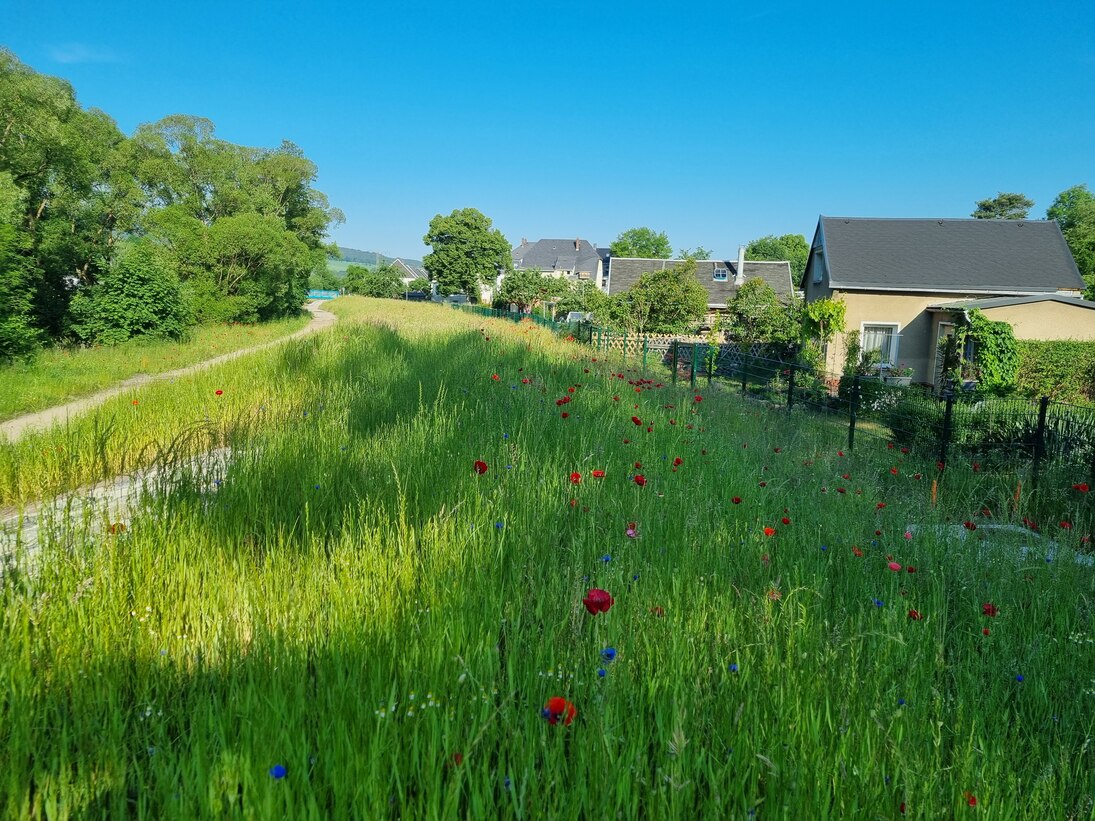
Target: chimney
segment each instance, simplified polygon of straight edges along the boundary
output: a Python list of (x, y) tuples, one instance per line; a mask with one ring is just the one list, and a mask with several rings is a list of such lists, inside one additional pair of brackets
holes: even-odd
[(576, 251), (580, 250), (580, 239), (576, 238), (574, 242), (575, 249)]
[(522, 237), (521, 240), (521, 246), (529, 244), (527, 238)]
[(744, 282), (744, 276), (745, 254), (746, 249), (744, 245), (740, 245), (738, 251), (738, 256), (736, 274), (734, 280), (734, 286), (741, 286)]

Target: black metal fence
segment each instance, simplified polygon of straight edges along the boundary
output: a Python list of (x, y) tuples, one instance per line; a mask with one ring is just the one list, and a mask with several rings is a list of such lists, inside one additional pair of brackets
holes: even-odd
[(1047, 462), (1070, 467), (1074, 475), (1085, 477), (1095, 487), (1095, 407), (1072, 405), (1042, 398), (994, 397), (958, 391), (935, 393), (928, 388), (908, 384), (907, 378), (821, 373), (798, 362), (794, 351), (773, 346), (673, 342), (662, 360), (670, 367), (675, 383), (687, 379), (693, 387), (717, 379), (749, 396), (789, 410), (796, 409), (823, 414), (846, 425), (848, 449), (854, 448), (857, 436), (879, 437), (901, 448), (932, 457), (944, 465), (951, 459), (962, 459), (982, 467), (1021, 459), (1032, 463), (1034, 478)]

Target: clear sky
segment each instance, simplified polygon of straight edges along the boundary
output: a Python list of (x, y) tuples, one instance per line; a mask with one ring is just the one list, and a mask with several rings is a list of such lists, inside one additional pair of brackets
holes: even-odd
[(70, 80), (83, 106), (103, 108), (125, 132), (173, 113), (211, 118), (223, 140), (269, 148), (291, 139), (319, 166), (318, 186), (347, 217), (331, 236), (342, 245), (414, 258), (426, 253), (421, 238), (434, 214), (475, 206), (511, 240), (582, 237), (606, 246), (627, 227), (644, 226), (667, 232), (674, 248), (704, 246), (720, 255), (735, 255), (738, 245), (765, 234), (812, 233), (819, 216), (968, 217), (976, 200), (1015, 190), (1035, 200), (1032, 216), (1041, 218), (1059, 191), (1082, 182), (1095, 189), (1095, 3), (1090, 0), (863, 2), (521, 2), (309, 2), (193, 0), (182, 2), (0, 2), (0, 42), (35, 70)]

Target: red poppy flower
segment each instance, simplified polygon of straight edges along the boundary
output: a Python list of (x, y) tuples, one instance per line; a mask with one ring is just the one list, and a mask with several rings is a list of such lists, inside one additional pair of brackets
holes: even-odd
[(613, 396), (613, 401), (620, 401), (620, 397), (618, 395), (614, 395), (616, 396)]
[(637, 469), (641, 469), (642, 466), (641, 462), (637, 461), (634, 464), (634, 468)]
[(997, 617), (999, 610), (997, 606), (990, 602), (982, 603), (982, 614), (989, 617)]
[(895, 466), (890, 468), (890, 473), (895, 476), (898, 475), (898, 470)]
[(981, 629), (984, 636), (989, 636), (990, 634), (990, 629), (986, 627), (986, 628)]
[(963, 526), (967, 529), (971, 531), (976, 530), (977, 526), (974, 522), (970, 521), (963, 522)]
[(916, 573), (917, 571), (916, 567), (912, 566), (906, 566), (906, 571), (911, 574), (912, 573)]
[(1059, 521), (1059, 527), (1063, 529), (1069, 530), (1072, 528), (1072, 524), (1067, 521)]
[(838, 454), (837, 452), (838, 457), (844, 457), (845, 454), (844, 453), (842, 450), (838, 450)]
[(636, 426), (640, 426), (642, 425), (642, 421), (639, 417), (635, 416), (631, 416), (631, 420)]
[(703, 397), (700, 395), (696, 395), (694, 396), (694, 400), (697, 404), (698, 403), (703, 401)]
[(654, 606), (649, 611), (657, 617), (664, 617), (665, 612), (663, 607), (659, 606)]
[(463, 762), (464, 757), (462, 753), (456, 752), (451, 756), (451, 760), (454, 766), (460, 766)]
[(1024, 525), (1033, 530), (1036, 531), (1039, 529), (1035, 522), (1024, 516), (1022, 520)]
[(1083, 493), (1089, 492), (1089, 487), (1087, 483), (1080, 483), (1072, 485), (1073, 489)]
[(785, 525), (790, 525), (791, 521), (789, 517), (782, 517), (781, 522)]
[(757, 484), (762, 488), (767, 486), (767, 482), (765, 481), (761, 481)]
[(937, 461), (936, 466), (938, 470), (943, 471), (945, 468), (945, 463), (942, 461)]
[(492, 374), (492, 380), (496, 381), (500, 380), (500, 376), (496, 373)]
[(914, 609), (910, 609), (908, 612), (908, 617), (910, 620), (919, 621), (923, 618), (921, 613)]
[(837, 487), (837, 492), (841, 494), (845, 494), (847, 490), (843, 487)]
[(640, 474), (636, 474), (634, 477), (635, 484), (641, 487), (645, 486), (646, 480), (644, 476)]
[(679, 457), (675, 457), (673, 461), (673, 465), (676, 466), (674, 467), (679, 466), (683, 463), (683, 459)]
[(561, 418), (565, 419), (569, 418), (569, 413), (567, 412), (562, 412), (561, 414)]
[(975, 472), (979, 472), (981, 467), (979, 463), (975, 462), (973, 462), (971, 466), (974, 473)]
[(917, 473), (913, 475), (913, 478), (918, 481), (922, 479), (922, 474), (918, 473)]
[(741, 497), (735, 496), (734, 495), (731, 500), (733, 504), (738, 505), (736, 504), (741, 504), (742, 500)]
[(593, 478), (605, 478), (605, 471), (598, 469), (594, 469), (591, 474)]
[(570, 482), (576, 485), (581, 483), (582, 477), (579, 472), (572, 472), (569, 477)]
[(856, 557), (863, 557), (864, 555), (863, 551), (854, 545), (852, 548), (853, 555)]
[(568, 392), (569, 393), (571, 394), (575, 392), (575, 388), (572, 386), (567, 388)]
[(588, 612), (593, 615), (600, 613), (606, 613), (614, 602), (613, 597), (607, 591), (597, 588), (593, 588), (588, 591), (586, 596), (582, 601)]
[(880, 502), (876, 504), (876, 509), (880, 510), (885, 508), (886, 504), (882, 502)]
[(779, 453), (781, 452), (781, 448), (779, 447), (774, 447), (773, 450), (775, 453)]
[(904, 454), (909, 454), (910, 450), (908, 447), (902, 447), (901, 449), (901, 453)]
[(963, 795), (969, 807), (973, 807), (977, 806), (977, 800), (975, 796), (970, 792), (966, 791)]
[(776, 531), (774, 528), (766, 526), (763, 531), (766, 536), (770, 537), (775, 535)]
[(481, 460), (476, 460), (474, 463), (474, 470), (477, 474), (482, 475), (488, 471), (488, 467), (487, 463)]
[(894, 561), (890, 561), (887, 566), (891, 570), (895, 572), (900, 572), (902, 568), (900, 564)]
[(136, 400), (132, 400), (132, 404), (134, 405), (138, 405), (139, 403), (139, 401), (135, 399)]
[(215, 395), (219, 396), (223, 395), (223, 390), (219, 389), (218, 389), (216, 390), (215, 391)]
[(569, 726), (573, 721), (577, 713), (576, 707), (571, 702), (566, 700), (561, 697), (556, 696), (549, 699), (542, 712), (543, 717), (552, 725), (557, 725), (561, 719), (564, 726)]

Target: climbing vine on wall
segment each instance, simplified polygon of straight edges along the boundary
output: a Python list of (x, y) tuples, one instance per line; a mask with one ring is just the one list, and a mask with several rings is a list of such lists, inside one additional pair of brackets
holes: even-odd
[(955, 337), (960, 349), (966, 348), (968, 340), (973, 342), (973, 360), (969, 375), (976, 379), (978, 392), (1002, 395), (1012, 392), (1016, 388), (1020, 358), (1012, 326), (1008, 322), (991, 321), (978, 309), (972, 309), (965, 316), (965, 320), (956, 331)]

